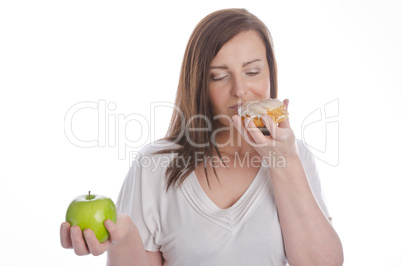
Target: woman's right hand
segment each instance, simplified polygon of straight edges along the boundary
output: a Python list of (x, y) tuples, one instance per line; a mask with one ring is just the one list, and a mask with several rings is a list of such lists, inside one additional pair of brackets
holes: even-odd
[[(135, 226), (130, 217), (124, 214), (118, 214), (116, 224), (110, 220), (106, 220), (104, 223), (105, 226), (110, 235), (110, 237), (106, 242), (100, 243), (91, 229), (85, 229), (83, 233), (80, 228), (76, 225), (71, 227), (68, 222), (62, 222), (60, 229), (60, 239), (62, 247), (68, 249), (74, 249), (75, 253), (80, 256), (90, 254), (98, 256), (109, 250), (111, 247), (116, 245), (124, 240), (130, 233), (131, 229)], [(85, 236), (86, 244), (84, 238)]]

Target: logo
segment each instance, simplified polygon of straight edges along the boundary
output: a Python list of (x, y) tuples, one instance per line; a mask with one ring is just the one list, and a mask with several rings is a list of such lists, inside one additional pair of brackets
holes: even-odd
[(314, 157), (334, 167), (339, 164), (339, 120), (338, 122), (339, 114), (339, 99), (335, 99), (310, 113), (303, 121), (301, 127), (301, 138), (303, 142), (310, 150)]

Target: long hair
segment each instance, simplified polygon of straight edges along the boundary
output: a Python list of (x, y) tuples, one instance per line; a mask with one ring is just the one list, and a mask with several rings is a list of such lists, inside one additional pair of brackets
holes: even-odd
[[(277, 69), (270, 32), (263, 22), (250, 12), (244, 9), (224, 9), (213, 12), (200, 21), (193, 31), (187, 45), (182, 63), (174, 110), (171, 119), (168, 131), (164, 139), (180, 144), (176, 149), (167, 149), (157, 152), (159, 154), (172, 152), (176, 154), (166, 172), (167, 188), (174, 184), (179, 186), (199, 164), (203, 162), (208, 185), (209, 181), (206, 166), (207, 159), (212, 156), (213, 149), (222, 160), (218, 147), (212, 140), (212, 133), (214, 132), (213, 117), (208, 96), (209, 88), (209, 70), (211, 62), (223, 46), (236, 35), (244, 31), (253, 30), (259, 34), (265, 44), (270, 76), (270, 94), (272, 98), (277, 98)], [(214, 167), (214, 173), (217, 177)]]

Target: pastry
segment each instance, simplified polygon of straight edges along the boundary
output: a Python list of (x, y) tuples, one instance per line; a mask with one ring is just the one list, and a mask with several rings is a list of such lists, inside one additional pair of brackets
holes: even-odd
[(285, 104), (276, 98), (277, 99), (266, 99), (254, 101), (250, 101), (245, 103), (241, 105), (241, 108), (239, 108), (239, 114), (243, 122), (246, 117), (251, 117), (256, 125), (265, 135), (269, 135), (268, 131), (264, 125), (260, 115), (268, 114), (276, 124), (277, 124), (285, 120), (288, 116), (288, 112), (287, 112)]

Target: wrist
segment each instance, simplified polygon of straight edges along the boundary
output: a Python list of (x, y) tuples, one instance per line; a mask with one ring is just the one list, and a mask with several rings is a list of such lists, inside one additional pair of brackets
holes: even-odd
[(304, 168), (302, 164), (301, 160), (298, 154), (287, 154), (285, 155), (281, 155), (277, 160), (277, 162), (281, 161), (280, 165), (278, 162), (276, 165), (270, 167), (270, 172), (271, 176), (275, 177), (276, 176), (284, 177), (289, 176), (293, 176), (301, 171), (305, 172), (304, 171)]

